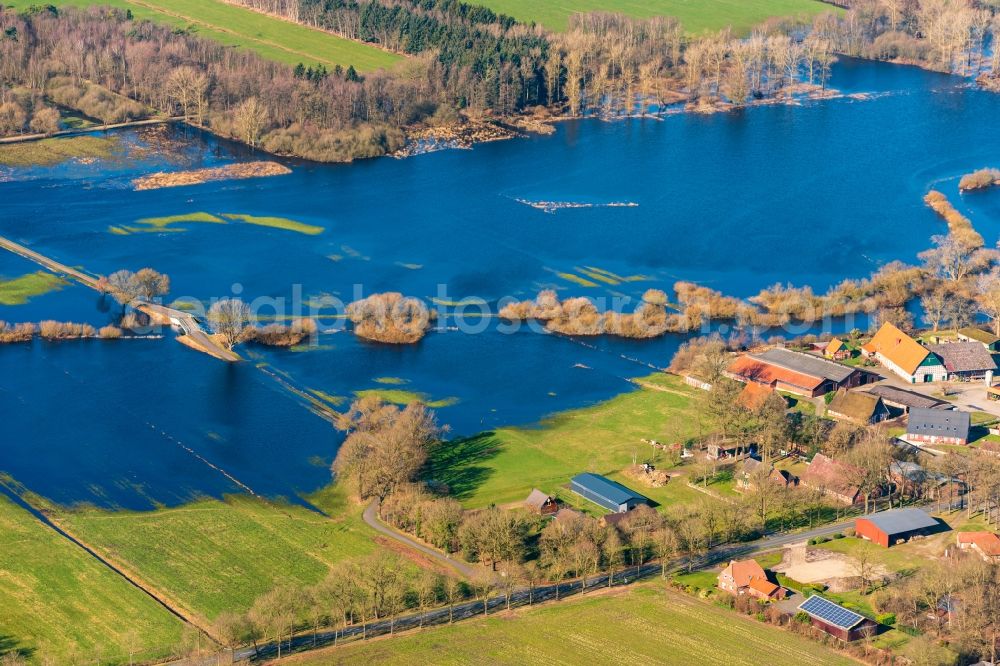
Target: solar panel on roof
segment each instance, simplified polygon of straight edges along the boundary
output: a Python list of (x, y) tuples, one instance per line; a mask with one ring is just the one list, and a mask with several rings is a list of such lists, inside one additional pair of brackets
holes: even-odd
[(822, 597), (814, 595), (799, 605), (799, 609), (829, 624), (845, 629), (850, 629), (865, 619), (863, 616), (846, 609)]

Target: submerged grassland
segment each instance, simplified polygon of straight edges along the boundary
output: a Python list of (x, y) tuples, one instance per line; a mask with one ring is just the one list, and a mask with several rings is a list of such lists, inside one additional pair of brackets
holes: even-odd
[(78, 136), (62, 137), (0, 145), (0, 165), (12, 167), (50, 166), (74, 159), (98, 159), (110, 157), (120, 146), (120, 139), (113, 135), (106, 136), (80, 135)]
[(7, 498), (0, 493), (0, 648), (0, 652), (8, 650), (44, 656), (54, 663), (79, 663), (83, 658), (94, 659), (100, 654), (102, 663), (128, 663), (131, 651), (136, 662), (150, 661), (167, 656), (181, 638), (183, 625), (179, 620), (149, 597)]
[(36, 271), (36, 272), (23, 275), (15, 278), (7, 279), (0, 276), (0, 305), (9, 306), (22, 305), (28, 302), (33, 298), (52, 292), (57, 291), (68, 283), (64, 280), (46, 271)]
[(766, 663), (776, 666), (846, 666), (855, 662), (805, 638), (736, 614), (730, 610), (665, 588), (661, 583), (647, 583), (628, 589), (594, 593), (555, 604), (532, 608), (423, 631), (385, 641), (379, 641), (328, 650), (320, 654), (290, 659), (289, 663), (305, 666), (327, 666), (362, 663), (397, 664), (462, 664), (475, 663), (508, 664), (626, 663), (723, 664), (750, 666)]
[(113, 234), (124, 235), (143, 233), (183, 232), (189, 230), (188, 224), (219, 224), (223, 225), (234, 222), (289, 231), (307, 235), (318, 235), (325, 231), (324, 227), (305, 223), (283, 217), (261, 216), (233, 213), (210, 213), (201, 211), (190, 213), (137, 219), (133, 225), (110, 225), (108, 231)]

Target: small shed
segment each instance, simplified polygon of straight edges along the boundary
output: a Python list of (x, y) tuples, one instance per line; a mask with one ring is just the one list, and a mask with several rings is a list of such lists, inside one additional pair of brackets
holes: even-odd
[(867, 392), (849, 392), (840, 388), (827, 407), (827, 415), (838, 420), (845, 420), (861, 425), (869, 425), (878, 423), (889, 418), (891, 414), (880, 397)]
[(800, 604), (798, 609), (810, 617), (812, 625), (822, 631), (843, 641), (848, 642), (873, 636), (877, 633), (878, 624), (874, 621), (817, 595), (812, 595)]
[(968, 443), (971, 426), (971, 413), (954, 410), (924, 409), (914, 408), (910, 411), (908, 419), (906, 438), (909, 442), (919, 443), (964, 445)]
[(533, 489), (523, 504), (529, 509), (541, 515), (551, 515), (558, 511), (558, 506), (555, 498), (538, 489)]
[(939, 523), (924, 511), (917, 508), (901, 508), (881, 512), (857, 518), (855, 526), (855, 533), (859, 538), (864, 538), (887, 548), (897, 543), (904, 542), (915, 536), (929, 534), (939, 529)]
[(589, 473), (583, 473), (573, 477), (570, 482), (570, 490), (590, 501), (610, 511), (618, 513), (624, 513), (642, 504), (649, 504), (649, 499), (642, 495), (618, 483), (600, 475)]
[(835, 360), (844, 360), (850, 358), (851, 352), (844, 341), (838, 338), (832, 338), (825, 347), (823, 351), (825, 357)]
[(967, 342), (977, 342), (983, 345), (989, 352), (1000, 352), (1000, 338), (992, 333), (977, 327), (967, 327), (958, 330), (956, 336), (959, 340)]

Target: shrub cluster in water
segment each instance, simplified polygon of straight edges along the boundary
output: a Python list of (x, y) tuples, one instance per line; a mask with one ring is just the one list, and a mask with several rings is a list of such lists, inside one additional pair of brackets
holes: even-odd
[(393, 344), (404, 344), (416, 342), (423, 338), (430, 326), (432, 314), (423, 302), (416, 298), (404, 296), (397, 292), (387, 292), (373, 295), (349, 304), (346, 311), (356, 335), (374, 341)]
[(988, 188), (992, 186), (1000, 184), (1000, 169), (984, 168), (963, 176), (960, 181), (959, 186), (960, 191), (965, 191)]
[(301, 343), (305, 339), (315, 334), (318, 329), (314, 319), (304, 318), (294, 320), (291, 325), (272, 324), (259, 328), (248, 327), (244, 335), (245, 340), (259, 343), (264, 345), (280, 347), (291, 347)]
[(985, 244), (983, 238), (973, 227), (971, 221), (957, 210), (944, 194), (932, 189), (924, 198), (925, 203), (947, 222), (950, 234), (958, 241), (966, 245), (974, 247), (981, 247)]
[(632, 338), (646, 338), (657, 337), (671, 330), (676, 330), (666, 312), (667, 296), (662, 290), (650, 289), (644, 294), (643, 301), (633, 313), (627, 314), (610, 311), (600, 312), (594, 303), (582, 296), (561, 301), (554, 291), (546, 290), (539, 293), (535, 300), (508, 304), (501, 309), (500, 316), (508, 320), (535, 320), (544, 322), (547, 330), (572, 335), (599, 335), (606, 334)]
[(9, 343), (27, 342), (32, 340), (36, 333), (45, 340), (59, 340), (100, 337), (102, 339), (119, 339), (124, 332), (119, 327), (112, 325), (105, 326), (98, 330), (94, 326), (85, 323), (59, 322), (51, 320), (46, 320), (38, 324), (30, 323), (22, 323), (14, 324), (0, 321), (0, 344)]

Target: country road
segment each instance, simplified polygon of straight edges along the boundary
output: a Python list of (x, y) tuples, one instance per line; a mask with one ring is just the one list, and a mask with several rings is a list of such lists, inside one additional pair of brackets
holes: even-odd
[[(483, 600), (479, 599), (417, 613), (408, 614), (396, 618), (342, 628), (300, 633), (282, 643), (281, 655), (381, 636), (391, 635), (398, 632), (471, 619), (485, 615)], [(580, 594), (588, 590), (610, 586), (619, 587), (661, 575), (661, 564), (648, 563), (638, 567), (627, 567), (612, 574), (604, 573), (587, 578), (586, 587), (578, 580), (529, 588), (519, 587), (511, 593), (509, 603), (505, 595), (499, 594), (490, 598), (487, 605), (488, 615), (508, 608), (517, 608)], [(847, 520), (802, 531), (776, 533), (753, 542), (719, 545), (689, 562), (685, 559), (672, 560), (667, 566), (668, 573), (690, 569), (696, 570), (727, 562), (732, 559), (748, 557), (772, 551), (816, 537), (832, 535), (853, 526), (854, 519)], [(459, 569), (462, 564), (387, 527), (377, 519), (373, 503), (365, 510), (365, 522), (383, 534)], [(256, 646), (240, 648), (231, 653), (234, 661), (265, 661), (278, 655), (277, 643), (272, 642)], [(170, 666), (212, 666), (218, 663), (218, 655), (187, 658), (172, 662)], [(929, 513), (940, 511), (941, 507), (936, 505), (917, 507)]]
[(471, 578), (476, 570), (464, 563), (454, 559), (433, 548), (422, 544), (404, 534), (389, 527), (378, 518), (378, 503), (374, 499), (366, 508), (363, 514), (364, 522), (380, 533), (407, 546), (429, 556), (438, 562), (459, 572), (467, 578)]

